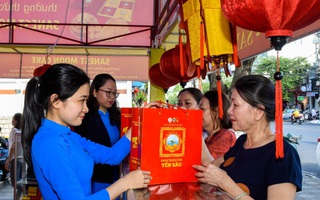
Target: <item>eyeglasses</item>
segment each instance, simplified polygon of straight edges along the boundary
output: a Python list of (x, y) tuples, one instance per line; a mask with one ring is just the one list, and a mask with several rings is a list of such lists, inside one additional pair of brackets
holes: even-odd
[(119, 95), (119, 93), (117, 92), (108, 91), (100, 89), (97, 89), (104, 92), (105, 92), (107, 97), (113, 97), (117, 98)]

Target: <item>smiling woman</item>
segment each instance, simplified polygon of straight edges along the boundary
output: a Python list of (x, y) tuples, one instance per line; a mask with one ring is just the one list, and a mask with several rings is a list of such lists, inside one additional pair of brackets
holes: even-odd
[[(81, 125), (74, 128), (74, 130), (82, 136), (92, 141), (107, 147), (112, 147), (120, 138), (120, 109), (118, 108), (116, 100), (119, 95), (117, 88), (116, 81), (110, 74), (102, 73), (95, 76), (90, 88), (90, 92), (87, 104), (89, 108), (89, 111), (86, 115)], [(120, 169), (118, 165), (112, 166), (108, 164), (97, 163), (95, 165), (92, 180), (92, 190), (94, 193), (100, 191), (100, 190), (109, 186), (120, 177), (119, 173)]]
[[(130, 150), (130, 145), (131, 131), (128, 131), (125, 136), (118, 140), (113, 147), (108, 147), (93, 142), (82, 137), (71, 130), (70, 126), (77, 126), (81, 124), (84, 119), (85, 114), (88, 112), (87, 101), (89, 94), (89, 87), (90, 80), (84, 71), (79, 68), (69, 64), (54, 64), (43, 75), (32, 78), (27, 85), (25, 95), (25, 102), (23, 112), (23, 126), (22, 130), (23, 150), (25, 160), (27, 161), (28, 167), (32, 167), (40, 189), (44, 199), (59, 199), (63, 200), (72, 199), (114, 199), (126, 190), (138, 188), (147, 187), (151, 179), (150, 172), (146, 171), (138, 170), (133, 171), (123, 177), (113, 179), (112, 186), (103, 188), (95, 193), (92, 190), (92, 185), (91, 180), (94, 168), (94, 164), (99, 164), (119, 165), (128, 154)], [(104, 93), (95, 90), (92, 94), (97, 95), (106, 100), (106, 105), (111, 105), (115, 102), (115, 97), (107, 98)], [(114, 80), (109, 84), (105, 84), (101, 87), (106, 90), (116, 91)]]

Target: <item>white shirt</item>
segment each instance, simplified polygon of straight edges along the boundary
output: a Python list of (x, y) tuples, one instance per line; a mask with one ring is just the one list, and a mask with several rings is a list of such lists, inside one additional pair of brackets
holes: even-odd
[[(21, 140), (21, 130), (17, 129), (18, 128), (13, 128), (9, 135), (9, 150), (11, 150), (11, 147), (14, 142), (15, 144), (15, 150), (17, 150), (17, 158), (23, 158), (23, 154)], [(14, 159), (14, 155), (11, 159), (11, 160)], [(16, 140), (18, 141), (15, 141)]]

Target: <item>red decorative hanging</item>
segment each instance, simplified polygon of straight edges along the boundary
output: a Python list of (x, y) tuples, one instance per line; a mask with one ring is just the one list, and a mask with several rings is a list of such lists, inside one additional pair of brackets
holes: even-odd
[[(221, 0), (221, 7), (224, 14), (229, 21), (235, 25), (245, 29), (265, 33), (267, 38), (270, 38), (276, 50), (280, 50), (287, 41), (283, 38), (279, 39), (279, 36), (289, 37), (293, 37), (293, 31), (300, 29), (314, 22), (320, 18), (320, 1), (316, 0), (307, 0), (309, 1), (301, 0)], [(280, 45), (276, 44), (280, 43)]]
[(44, 64), (44, 65), (37, 68), (33, 71), (33, 76), (40, 76), (44, 74), (45, 72), (51, 65), (47, 64)]
[[(282, 48), (293, 35), (293, 31), (300, 29), (314, 22), (320, 18), (320, 0), (307, 0), (309, 1), (301, 0), (221, 0), (221, 7), (224, 14), (228, 20), (234, 25), (249, 30), (265, 33), (266, 37), (270, 39), (271, 44), (279, 52)], [(276, 95), (275, 99), (276, 103), (275, 125), (276, 135), (276, 158), (284, 158), (283, 143), (282, 110), (282, 86), (281, 81), (282, 75), (280, 71), (279, 56), (277, 53), (277, 68), (274, 77), (276, 81)]]
[(189, 77), (187, 73), (188, 69), (188, 63), (189, 63), (187, 54), (186, 53), (186, 45), (184, 44), (180, 44), (178, 45), (177, 45), (173, 48), (163, 53), (160, 59), (160, 70), (163, 75), (171, 79), (178, 80), (182, 85), (182, 86), (191, 79), (196, 77), (198, 73), (193, 73), (193, 75)]
[(162, 88), (165, 92), (167, 91), (169, 87), (173, 86), (179, 83), (179, 80), (177, 79), (172, 79), (166, 76), (160, 71), (160, 66), (158, 62), (157, 64), (153, 65), (149, 70), (149, 76), (150, 80), (153, 84), (158, 86)]

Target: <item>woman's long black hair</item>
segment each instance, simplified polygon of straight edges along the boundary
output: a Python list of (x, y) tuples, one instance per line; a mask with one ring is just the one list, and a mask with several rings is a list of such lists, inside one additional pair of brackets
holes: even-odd
[[(94, 90), (97, 91), (108, 81), (110, 80), (116, 83), (116, 80), (109, 74), (108, 74), (102, 73), (104, 74), (100, 74), (96, 75), (91, 84), (90, 91), (87, 106), (88, 104), (89, 112), (93, 112), (96, 114), (97, 114), (100, 106), (96, 98), (94, 97), (93, 92)], [(117, 105), (117, 102), (114, 102), (111, 107), (106, 109), (108, 112), (110, 117), (110, 121), (111, 125), (116, 125), (119, 129), (120, 131), (120, 125), (121, 117), (120, 110)]]
[(29, 166), (32, 166), (31, 153), (31, 149), (32, 141), (40, 126), (41, 126), (41, 122), (49, 108), (50, 104), (50, 96), (53, 94), (57, 94), (59, 99), (63, 101), (67, 99), (72, 96), (79, 88), (85, 84), (90, 84), (90, 80), (84, 71), (77, 67), (70, 64), (60, 63), (62, 64), (55, 64), (48, 68), (46, 72), (41, 76), (33, 77), (27, 84), (25, 94), (24, 107), (23, 111), (22, 132), (22, 142), (23, 148), (24, 158)]

